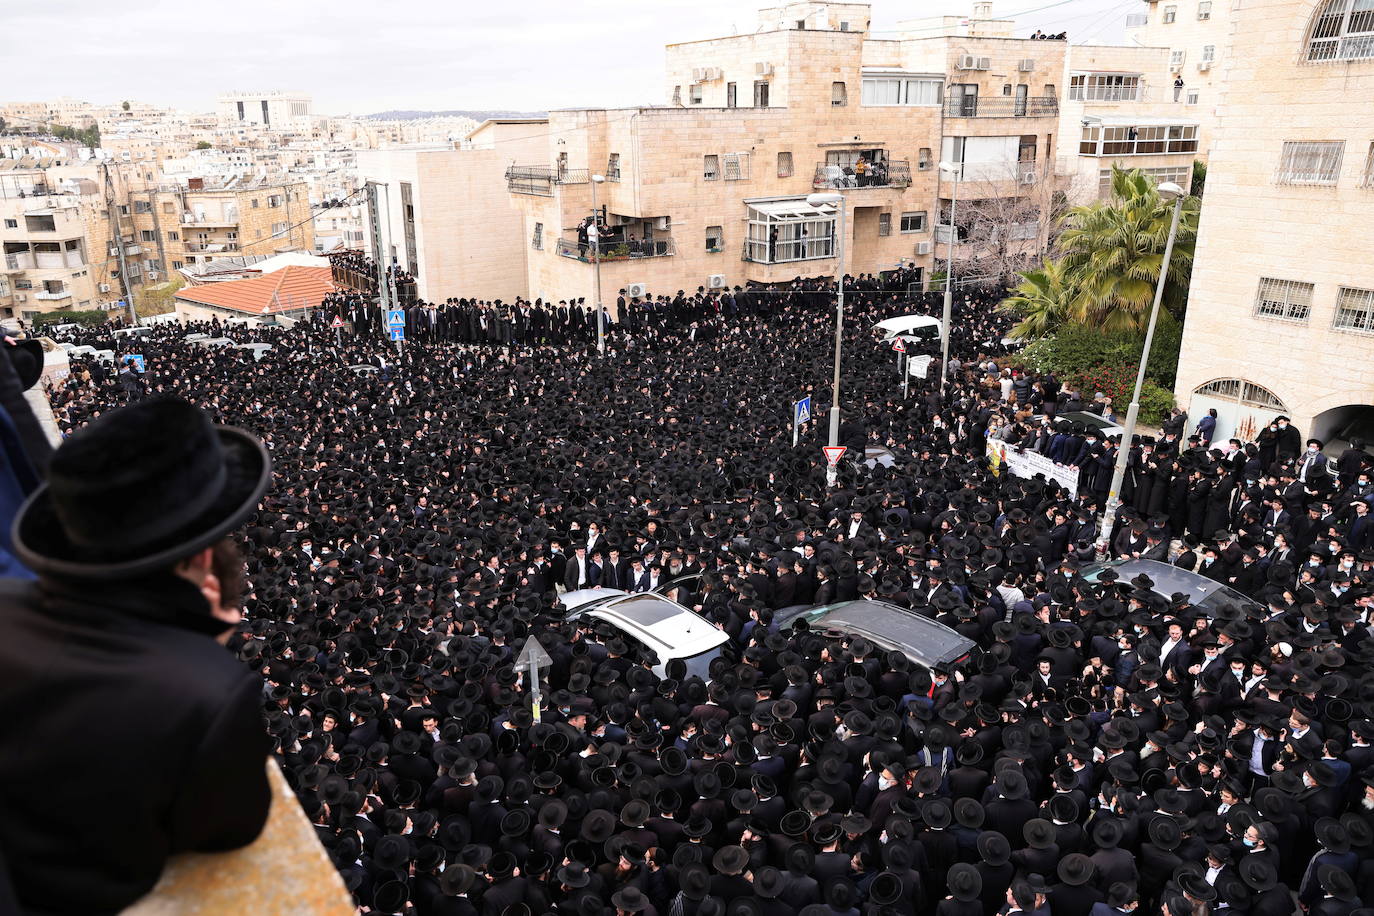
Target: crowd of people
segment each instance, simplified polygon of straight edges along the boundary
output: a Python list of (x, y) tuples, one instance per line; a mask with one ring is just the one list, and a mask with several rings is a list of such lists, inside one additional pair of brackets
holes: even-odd
[[(265, 725), (288, 779), (363, 913), (506, 916), (525, 914), (1070, 916), (1367, 913), (1374, 902), (1374, 702), (1369, 464), (1360, 451), (1327, 475), (1283, 417), (1261, 441), (1210, 447), (1174, 418), (1158, 438), (1129, 443), (1132, 471), (1111, 552), (1188, 567), (1255, 600), (1209, 612), (1184, 593), (1161, 595), (1148, 576), (1084, 575), (1117, 446), (1054, 415), (1102, 402), (1049, 377), (1007, 372), (997, 290), (957, 294), (950, 360), (903, 392), (895, 358), (869, 331), (880, 318), (938, 310), (938, 297), (909, 296), (902, 277), (857, 277), (847, 298), (841, 439), (851, 450), (831, 488), (822, 456), (835, 316), (831, 286), (822, 281), (624, 302), (598, 356), (593, 319), (580, 301), (417, 304), (399, 356), (362, 299), (343, 293), (293, 329), (164, 328), (140, 343), (147, 396), (177, 395), (262, 438), (273, 456), (275, 481), (245, 533), (244, 620), (227, 645), (261, 680)], [(564, 619), (565, 589), (612, 583), (634, 591), (656, 581), (731, 638), (706, 679), (658, 659), (601, 623)], [(783, 607), (874, 597), (938, 620), (977, 643), (951, 670), (926, 670), (854, 634), (774, 624)], [(78, 372), (51, 393), (59, 424), (69, 432), (127, 399), (116, 380)], [(983, 456), (991, 435), (1081, 468), (1076, 494), (1052, 480), (993, 474)], [(515, 654), (532, 637), (550, 654), (538, 719)], [(241, 350), (194, 348), (180, 336), (194, 330), (273, 344), (261, 362)], [(815, 418), (792, 445), (791, 403), (809, 394)], [(891, 451), (893, 466), (862, 461), (867, 445)]]

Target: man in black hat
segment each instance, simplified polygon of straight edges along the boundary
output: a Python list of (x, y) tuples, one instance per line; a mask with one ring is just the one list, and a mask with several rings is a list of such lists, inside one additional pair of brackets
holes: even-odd
[[(21, 905), (43, 911), (102, 912), (124, 908), (153, 887), (168, 856), (179, 852), (229, 850), (254, 840), (265, 822), (269, 798), (260, 702), (262, 681), (216, 643), (240, 615), (223, 597), (241, 593), (242, 564), (227, 537), (251, 516), (269, 485), (270, 461), (262, 442), (240, 429), (214, 426), (206, 414), (182, 401), (160, 398), (106, 414), (66, 440), (53, 456), (47, 481), (29, 498), (14, 523), (16, 553), (40, 578), (33, 586), (7, 579), (0, 587), (0, 667), (5, 673), (0, 712), (9, 723), (25, 723), (0, 736), (0, 841)], [(98, 749), (99, 779), (91, 778), (92, 749)]]

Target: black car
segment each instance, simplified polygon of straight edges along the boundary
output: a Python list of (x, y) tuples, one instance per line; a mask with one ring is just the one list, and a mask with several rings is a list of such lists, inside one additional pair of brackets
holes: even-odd
[(779, 628), (785, 629), (797, 620), (804, 619), (812, 630), (835, 629), (864, 638), (886, 651), (900, 651), (912, 662), (927, 668), (948, 668), (965, 661), (976, 642), (932, 619), (902, 607), (882, 601), (859, 599), (814, 607), (794, 607), (781, 610), (774, 619)]
[(1120, 582), (1128, 582), (1144, 572), (1154, 583), (1151, 590), (1167, 599), (1174, 593), (1186, 594), (1193, 605), (1203, 610), (1212, 618), (1217, 617), (1221, 609), (1229, 606), (1237, 608), (1242, 617), (1250, 614), (1261, 619), (1265, 616), (1263, 605), (1224, 584), (1164, 562), (1139, 559), (1118, 559), (1088, 566), (1083, 569), (1081, 575), (1087, 581), (1096, 582), (1103, 571), (1109, 568), (1116, 570)]

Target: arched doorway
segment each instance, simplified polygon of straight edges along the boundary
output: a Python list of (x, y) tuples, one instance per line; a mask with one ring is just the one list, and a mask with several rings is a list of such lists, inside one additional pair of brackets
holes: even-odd
[(1344, 405), (1318, 413), (1313, 419), (1311, 431), (1305, 437), (1320, 439), (1324, 445), (1323, 451), (1330, 455), (1337, 455), (1349, 447), (1351, 439), (1360, 438), (1366, 444), (1374, 443), (1374, 405)]
[(1218, 410), (1213, 442), (1223, 442), (1233, 437), (1246, 441), (1253, 440), (1258, 431), (1277, 415), (1290, 413), (1281, 398), (1266, 388), (1243, 379), (1230, 378), (1213, 380), (1195, 389), (1189, 405), (1189, 432), (1210, 408)]

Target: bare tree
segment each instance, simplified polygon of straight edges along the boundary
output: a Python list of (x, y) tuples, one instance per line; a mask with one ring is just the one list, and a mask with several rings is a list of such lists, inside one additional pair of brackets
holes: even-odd
[[(958, 257), (963, 263), (962, 273), (979, 276), (992, 283), (1009, 281), (1021, 271), (1036, 266), (1055, 246), (1062, 217), (1069, 207), (1069, 178), (1055, 175), (1052, 162), (1020, 162), (1006, 169), (981, 169), (974, 178), (959, 181), (955, 215), (960, 243)], [(949, 223), (949, 200), (941, 200), (941, 241)]]

